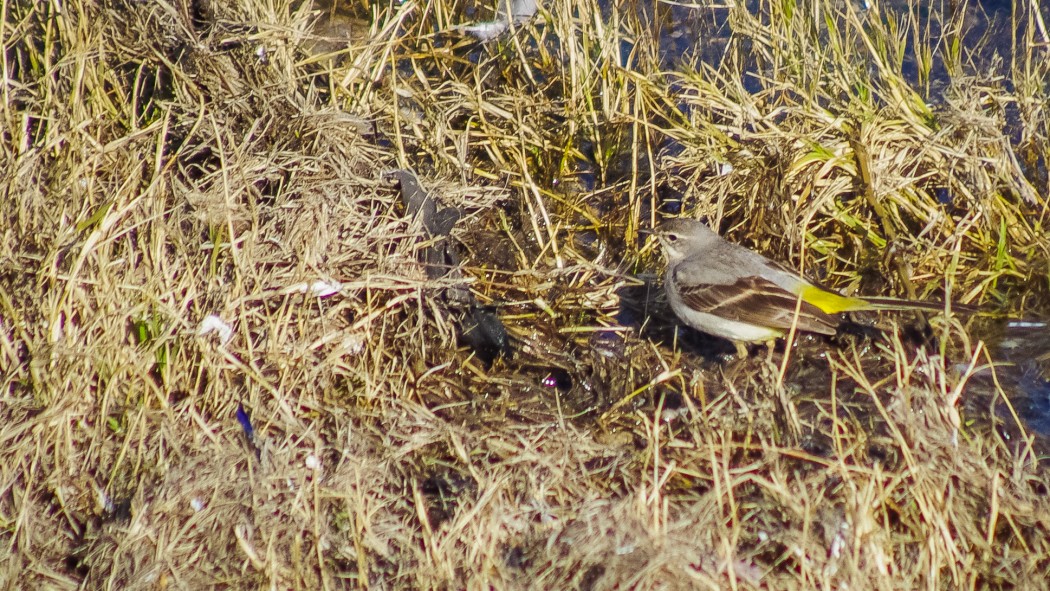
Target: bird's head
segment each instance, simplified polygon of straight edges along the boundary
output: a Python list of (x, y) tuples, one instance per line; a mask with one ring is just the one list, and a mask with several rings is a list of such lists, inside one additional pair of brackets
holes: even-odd
[(704, 223), (700, 221), (680, 218), (666, 221), (660, 224), (652, 233), (657, 236), (664, 249), (669, 262), (679, 261), (693, 253), (709, 247), (721, 238)]

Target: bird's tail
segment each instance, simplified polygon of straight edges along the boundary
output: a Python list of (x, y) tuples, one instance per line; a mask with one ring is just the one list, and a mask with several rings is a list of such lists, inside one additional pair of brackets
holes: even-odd
[(958, 313), (974, 314), (980, 311), (977, 307), (952, 302), (948, 303), (931, 301), (922, 301), (883, 297), (866, 297), (857, 299), (862, 299), (870, 306), (865, 309), (876, 310), (919, 310), (935, 312), (943, 312), (947, 310)]
[[(897, 298), (881, 297), (857, 297), (843, 296), (832, 291), (824, 289), (814, 285), (807, 285), (802, 288), (801, 295), (802, 299), (808, 303), (812, 304), (829, 314), (834, 314), (847, 312), (873, 310), (921, 310), (935, 312), (943, 312), (946, 308), (945, 303), (939, 302), (910, 300)], [(952, 303), (949, 308), (955, 312), (971, 314), (981, 311), (976, 307)]]

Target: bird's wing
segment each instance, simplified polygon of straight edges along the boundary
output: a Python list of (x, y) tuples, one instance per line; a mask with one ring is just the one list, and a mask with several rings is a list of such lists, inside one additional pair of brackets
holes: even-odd
[[(812, 305), (802, 301), (799, 307), (797, 296), (768, 280), (758, 276), (746, 276), (732, 283), (696, 284), (681, 287), (679, 291), (684, 304), (698, 311), (733, 320), (788, 331), (794, 323), (798, 330), (828, 335), (835, 334), (839, 321)], [(796, 324), (796, 306), (799, 310)]]

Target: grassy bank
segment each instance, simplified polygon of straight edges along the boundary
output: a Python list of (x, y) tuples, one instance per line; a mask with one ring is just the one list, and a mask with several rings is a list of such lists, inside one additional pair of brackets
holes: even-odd
[[(3, 221), (0, 225), (0, 580), (5, 588), (587, 589), (1040, 588), (1050, 573), (1050, 517), (1043, 440), (1023, 419), (1048, 375), (1046, 337), (1004, 333), (1002, 318), (1048, 318), (1048, 46), (1036, 3), (1015, 2), (1002, 62), (981, 49), (978, 5), (861, 8), (828, 0), (719, 8), (554, 1), (503, 37), (480, 44), (456, 27), (494, 17), (489, 7), (447, 2), (329, 6), (248, 0), (180, 3), (74, 1), (4, 4)], [(732, 359), (733, 346), (676, 328), (659, 288), (660, 256), (637, 231), (678, 214), (711, 219), (728, 236), (846, 292), (956, 301), (999, 315), (857, 318), (865, 328), (829, 340), (800, 336), (771, 355)], [(434, 279), (419, 259), (433, 245), (384, 173), (411, 168), (434, 200), (462, 215), (450, 233), (460, 271)], [(511, 353), (491, 361), (465, 345), (451, 294), (463, 287), (505, 326)]]

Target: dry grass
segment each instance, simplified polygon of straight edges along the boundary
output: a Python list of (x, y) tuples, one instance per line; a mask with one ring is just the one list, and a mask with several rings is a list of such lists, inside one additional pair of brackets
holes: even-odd
[[(481, 46), (451, 31), (470, 17), (490, 18), (491, 9), (450, 2), (324, 6), (276, 2), (16, 2), (4, 4), (3, 219), (0, 246), (0, 588), (810, 589), (1040, 588), (1050, 574), (1050, 506), (1040, 438), (1026, 432), (1015, 403), (1047, 383), (1037, 364), (1008, 365), (989, 323), (934, 318), (926, 342), (891, 321), (884, 339), (800, 340), (774, 362), (720, 359), (725, 347), (695, 334), (676, 335), (666, 311), (642, 280), (656, 273), (660, 260), (636, 234), (670, 210), (710, 216), (732, 237), (852, 292), (954, 299), (1025, 317), (1050, 316), (1050, 241), (1047, 237), (1048, 42), (1036, 2), (1016, 2), (1009, 62), (995, 72), (971, 53), (976, 6), (861, 10), (850, 4), (820, 0), (717, 8), (554, 1), (509, 36)], [(382, 172), (411, 167), (440, 202), (465, 212), (454, 231), (475, 298), (498, 311), (513, 339), (514, 354), (489, 366), (462, 346), (436, 295), (456, 279), (430, 280), (418, 260), (427, 243)], [(674, 36), (654, 33), (685, 14), (704, 24), (696, 53), (720, 51), (715, 63), (661, 61)], [(210, 314), (232, 327), (228, 342), (198, 329)], [(249, 413), (256, 437), (249, 443), (237, 418), (239, 404)], [(341, 286), (336, 294), (318, 298), (310, 287), (321, 281)]]

